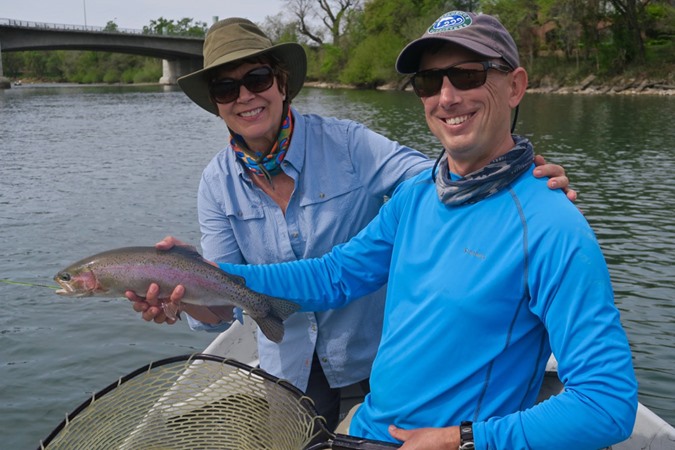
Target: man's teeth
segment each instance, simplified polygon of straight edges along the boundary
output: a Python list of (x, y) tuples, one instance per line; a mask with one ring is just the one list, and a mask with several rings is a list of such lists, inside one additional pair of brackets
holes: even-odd
[(255, 109), (250, 111), (244, 112), (241, 113), (241, 116), (246, 117), (250, 117), (259, 114), (262, 110), (262, 108), (257, 108)]
[(450, 125), (457, 125), (462, 123), (469, 119), (470, 115), (466, 115), (462, 116), (445, 119), (445, 122)]

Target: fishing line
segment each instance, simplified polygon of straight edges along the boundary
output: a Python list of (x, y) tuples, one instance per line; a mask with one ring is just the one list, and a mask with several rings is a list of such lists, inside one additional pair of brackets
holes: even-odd
[(24, 282), (20, 282), (6, 279), (0, 279), (0, 282), (7, 283), (7, 284), (20, 285), (34, 287), (42, 287), (46, 288), (55, 289), (53, 290), (59, 289), (59, 286), (49, 285), (40, 284)]

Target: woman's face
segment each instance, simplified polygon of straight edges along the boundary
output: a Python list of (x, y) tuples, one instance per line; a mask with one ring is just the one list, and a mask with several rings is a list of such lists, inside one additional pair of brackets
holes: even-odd
[[(231, 130), (243, 137), (247, 144), (252, 150), (264, 152), (268, 151), (276, 141), (283, 110), (283, 103), (286, 97), (285, 89), (279, 86), (275, 76), (270, 88), (258, 93), (251, 92), (242, 84), (239, 89), (239, 95), (234, 101), (227, 103), (217, 103), (219, 115)], [(262, 63), (250, 63), (246, 62), (234, 68), (218, 70), (215, 80), (229, 79), (240, 80), (252, 70), (267, 65)]]

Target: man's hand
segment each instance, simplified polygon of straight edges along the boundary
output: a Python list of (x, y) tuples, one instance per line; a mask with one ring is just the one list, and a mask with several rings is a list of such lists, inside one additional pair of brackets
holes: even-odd
[(534, 171), (534, 176), (538, 178), (549, 177), (547, 185), (550, 189), (562, 189), (570, 201), (575, 202), (577, 199), (577, 192), (574, 190), (569, 188), (569, 180), (565, 173), (565, 170), (562, 166), (553, 164), (547, 164), (543, 156), (539, 155), (536, 155), (534, 160), (536, 167)]
[(400, 450), (458, 450), (460, 443), (460, 438), (459, 427), (431, 428), (423, 428), (407, 430), (395, 427), (394, 425), (389, 425), (389, 431), (392, 437), (403, 442)]

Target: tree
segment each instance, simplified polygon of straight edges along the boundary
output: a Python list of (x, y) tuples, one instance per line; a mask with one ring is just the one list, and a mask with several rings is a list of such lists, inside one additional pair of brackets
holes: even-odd
[(645, 48), (642, 36), (643, 34), (642, 23), (644, 15), (644, 6), (650, 0), (644, 0), (644, 4), (641, 0), (610, 0), (617, 13), (613, 28), (614, 36), (626, 46), (625, 59), (622, 63), (634, 61), (642, 64), (645, 60)]
[(161, 17), (156, 20), (151, 20), (149, 25), (143, 27), (143, 33), (148, 34), (172, 35), (201, 37), (205, 36), (208, 27), (205, 22), (196, 22), (193, 24), (193, 18), (184, 18), (176, 22), (172, 19), (168, 20)]
[(286, 0), (286, 7), (290, 10), (297, 20), (297, 24), (298, 32), (308, 38), (312, 41), (320, 45), (324, 44), (324, 35), (322, 30), (317, 29), (317, 25), (312, 23), (313, 19), (317, 18), (321, 20), (332, 40), (332, 44), (339, 47), (342, 33), (347, 25), (351, 12), (360, 8), (360, 0)]
[(108, 21), (105, 27), (104, 26), (104, 31), (111, 32), (117, 32), (119, 28), (117, 24), (113, 21)]

